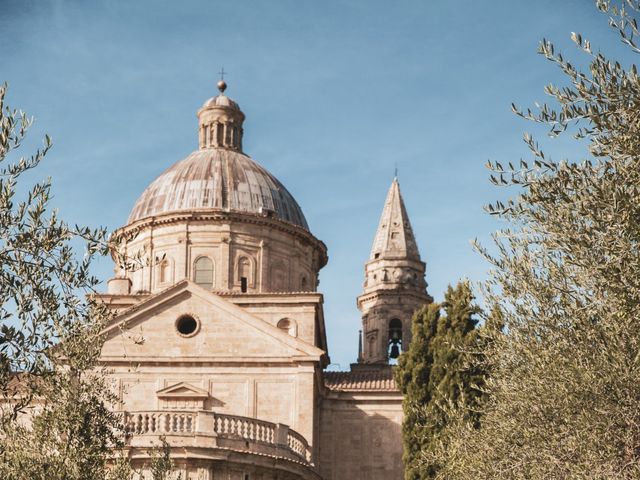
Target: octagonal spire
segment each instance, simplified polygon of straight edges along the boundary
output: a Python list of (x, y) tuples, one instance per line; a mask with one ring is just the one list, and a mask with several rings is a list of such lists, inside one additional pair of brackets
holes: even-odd
[(405, 258), (419, 261), (420, 257), (414, 235), (412, 229), (401, 194), (398, 181), (396, 176), (393, 180), (387, 195), (378, 227), (374, 240), (370, 256), (370, 260), (389, 258)]

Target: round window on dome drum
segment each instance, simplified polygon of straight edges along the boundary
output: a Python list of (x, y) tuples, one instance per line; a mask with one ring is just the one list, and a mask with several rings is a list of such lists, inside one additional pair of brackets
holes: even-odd
[(193, 336), (198, 332), (199, 328), (199, 322), (191, 315), (186, 314), (179, 317), (176, 321), (176, 328), (179, 334), (183, 336)]

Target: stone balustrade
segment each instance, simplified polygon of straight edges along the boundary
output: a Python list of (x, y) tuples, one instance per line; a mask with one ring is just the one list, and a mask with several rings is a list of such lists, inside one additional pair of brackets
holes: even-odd
[(210, 411), (193, 411), (160, 410), (156, 411), (147, 411), (125, 412), (125, 423), (128, 434), (133, 438), (151, 435), (156, 436), (205, 436), (213, 439), (212, 447), (219, 447), (284, 457), (303, 462), (308, 465), (312, 465), (311, 450), (305, 438), (284, 424), (277, 424), (253, 418), (222, 414)]
[(136, 435), (153, 434), (160, 435), (164, 435), (188, 433), (195, 433), (196, 420), (198, 413), (185, 411), (150, 411), (146, 412), (127, 412), (125, 419), (126, 428), (128, 433)]
[(275, 444), (277, 424), (246, 417), (227, 415), (214, 414), (214, 432), (219, 435), (237, 437), (271, 444)]
[(288, 429), (287, 434), (287, 444), (288, 448), (300, 457), (306, 459), (304, 460), (310, 461), (310, 452), (308, 444), (305, 438), (297, 432), (292, 430)]

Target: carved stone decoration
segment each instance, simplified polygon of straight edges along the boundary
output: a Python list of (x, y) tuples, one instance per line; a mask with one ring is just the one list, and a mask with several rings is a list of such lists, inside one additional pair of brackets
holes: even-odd
[(209, 394), (207, 391), (184, 382), (169, 386), (157, 391), (156, 395), (159, 401), (161, 409), (188, 409), (201, 410), (205, 408), (205, 403), (209, 398)]

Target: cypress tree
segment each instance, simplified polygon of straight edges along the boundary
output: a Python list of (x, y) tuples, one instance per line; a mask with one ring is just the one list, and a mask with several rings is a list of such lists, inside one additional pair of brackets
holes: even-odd
[(467, 357), (469, 349), (473, 349), (478, 337), (475, 330), (479, 309), (473, 302), (474, 298), (468, 282), (464, 280), (455, 287), (448, 287), (443, 304), (429, 304), (416, 312), (412, 321), (412, 341), (408, 350), (400, 356), (395, 373), (396, 381), (404, 396), (403, 404), (404, 414), (403, 431), (405, 474), (407, 480), (435, 478), (440, 466), (428, 460), (430, 452), (440, 440), (439, 434), (447, 424), (447, 405), (466, 404), (476, 402), (480, 394), (476, 386), (482, 383), (484, 376), (477, 366), (473, 369), (467, 368)]
[(408, 350), (399, 357), (398, 364), (394, 372), (396, 381), (404, 397), (403, 402), (404, 419), (402, 427), (404, 449), (405, 479), (414, 480), (421, 478), (422, 466), (420, 462), (421, 451), (428, 442), (423, 430), (424, 407), (431, 402), (431, 392), (428, 387), (431, 376), (431, 371), (433, 364), (433, 357), (430, 345), (431, 340), (435, 334), (440, 317), (440, 304), (430, 304), (424, 306), (414, 314), (412, 321), (412, 341)]

